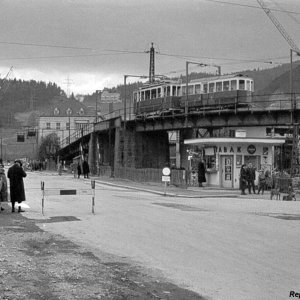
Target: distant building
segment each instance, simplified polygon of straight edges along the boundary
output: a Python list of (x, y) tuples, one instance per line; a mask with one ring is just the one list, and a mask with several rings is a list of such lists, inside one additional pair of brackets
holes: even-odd
[(73, 135), (76, 131), (86, 127), (95, 121), (95, 112), (84, 105), (80, 102), (74, 99), (60, 98), (55, 100), (53, 105), (40, 114), (38, 121), (38, 140), (40, 145), (42, 138), (52, 133), (56, 133), (60, 141), (64, 140)]
[[(119, 111), (123, 109), (123, 102), (120, 97), (120, 93), (115, 93), (107, 91), (109, 90), (104, 90), (100, 93), (99, 91), (97, 102), (97, 115), (100, 116), (104, 116), (104, 119), (107, 114), (114, 112), (112, 111)], [(95, 115), (96, 107), (96, 94), (94, 94), (94, 96), (86, 98), (82, 103), (88, 107), (89, 109), (93, 110)]]

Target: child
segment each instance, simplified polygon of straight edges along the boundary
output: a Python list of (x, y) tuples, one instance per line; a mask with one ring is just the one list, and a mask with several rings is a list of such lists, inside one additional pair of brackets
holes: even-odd
[(0, 164), (0, 210), (2, 211), (5, 209), (2, 207), (2, 203), (8, 201), (7, 192), (7, 179), (5, 174), (4, 165), (2, 164)]

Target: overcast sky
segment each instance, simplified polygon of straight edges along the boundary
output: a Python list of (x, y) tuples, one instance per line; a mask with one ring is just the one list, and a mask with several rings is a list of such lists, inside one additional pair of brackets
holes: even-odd
[[(223, 73), (235, 72), (249, 68), (265, 68), (271, 66), (265, 62), (284, 63), (289, 62), (289, 45), (259, 6), (256, 0), (25, 0), (0, 0), (1, 17), (0, 22), (0, 72), (2, 79), (12, 65), (14, 69), (13, 76), (19, 79), (57, 82), (67, 93), (67, 86), (70, 92), (90, 94), (96, 90), (123, 84), (124, 74), (145, 75), (149, 74), (149, 51), (152, 41), (156, 50), (155, 61), (155, 73), (173, 76), (185, 73), (185, 66), (187, 59), (208, 64), (221, 65)], [(300, 48), (300, 0), (264, 0), (273, 13), (294, 41)], [(215, 72), (216, 68), (212, 67), (200, 68), (191, 66), (190, 71), (199, 71)]]

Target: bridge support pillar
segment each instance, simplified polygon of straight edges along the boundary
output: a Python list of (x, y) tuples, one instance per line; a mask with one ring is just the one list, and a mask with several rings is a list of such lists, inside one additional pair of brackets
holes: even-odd
[(94, 132), (92, 132), (90, 136), (89, 145), (88, 161), (90, 169), (90, 173), (94, 175), (98, 174), (97, 173), (98, 154), (97, 139), (97, 134)]
[(125, 132), (116, 130), (115, 143), (115, 168), (119, 167), (132, 168), (159, 168), (165, 166), (169, 161), (169, 147), (168, 134), (166, 131), (156, 132), (136, 132), (134, 128), (127, 128)]

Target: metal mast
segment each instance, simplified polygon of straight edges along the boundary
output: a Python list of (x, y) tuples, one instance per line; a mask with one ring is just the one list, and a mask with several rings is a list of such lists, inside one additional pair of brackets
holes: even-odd
[(257, 1), (268, 17), (270, 19), (277, 29), (288, 43), (290, 47), (290, 84), (291, 106), (291, 121), (293, 129), (293, 138), (290, 173), (293, 177), (296, 173), (296, 170), (299, 169), (299, 159), (298, 161), (299, 153), (298, 145), (299, 139), (298, 124), (295, 124), (295, 107), (296, 103), (295, 102), (295, 98), (293, 92), (293, 87), (292, 64), (292, 55), (294, 51), (298, 55), (300, 55), (300, 50), (296, 44), (281, 24), (276, 17), (272, 14), (271, 10), (267, 7), (263, 0), (257, 0)]
[(293, 50), (299, 55), (300, 54), (300, 50), (293, 40), (281, 24), (271, 11), (266, 5), (263, 0), (257, 0), (258, 3), (264, 11), (268, 17), (272, 22), (278, 30), (288, 43)]
[(149, 76), (149, 83), (153, 83), (155, 79), (155, 61), (154, 57), (155, 55), (155, 51), (153, 45), (153, 43), (151, 43), (150, 54), (150, 59)]

